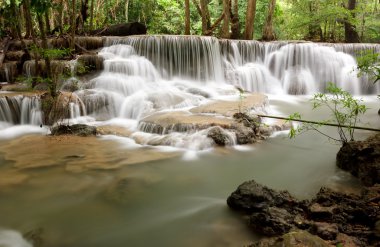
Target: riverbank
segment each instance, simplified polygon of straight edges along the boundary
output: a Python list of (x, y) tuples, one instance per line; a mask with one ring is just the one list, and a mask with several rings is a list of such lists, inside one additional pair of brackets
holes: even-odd
[(252, 180), (243, 183), (231, 194), (227, 200), (229, 207), (242, 213), (247, 220), (249, 226), (256, 232), (271, 238), (265, 238), (251, 245), (256, 247), (291, 246), (377, 246), (380, 241), (380, 184), (377, 184), (380, 180), (380, 148), (379, 141), (380, 135), (375, 135), (366, 140), (346, 143), (339, 151), (337, 157), (337, 166), (350, 172), (368, 187), (363, 188), (360, 194), (347, 194), (322, 187), (315, 197), (310, 200), (298, 200), (287, 191), (275, 191), (259, 184)]

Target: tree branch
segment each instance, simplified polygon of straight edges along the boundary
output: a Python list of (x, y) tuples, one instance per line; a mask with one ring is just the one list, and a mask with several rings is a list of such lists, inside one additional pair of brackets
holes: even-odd
[(225, 13), (223, 12), (222, 14), (215, 22), (210, 28), (211, 29), (207, 30), (206, 35), (211, 35), (215, 29), (219, 26), (222, 20), (224, 19)]

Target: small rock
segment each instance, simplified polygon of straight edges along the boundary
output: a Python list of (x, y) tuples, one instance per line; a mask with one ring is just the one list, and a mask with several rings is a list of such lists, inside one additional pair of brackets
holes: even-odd
[(94, 136), (97, 134), (96, 127), (82, 124), (76, 124), (72, 125), (59, 125), (52, 128), (51, 133), (53, 135), (73, 135), (86, 137), (87, 136)]
[(216, 144), (220, 146), (224, 146), (233, 144), (233, 143), (228, 135), (228, 133), (220, 127), (218, 126), (211, 128), (208, 132), (207, 137), (211, 138)]
[(322, 206), (318, 203), (313, 203), (309, 208), (311, 216), (314, 219), (318, 219), (331, 220), (332, 217), (334, 213), (334, 210), (338, 207), (334, 206), (326, 207)]
[(338, 227), (336, 224), (332, 224), (324, 222), (315, 222), (311, 229), (311, 232), (326, 240), (334, 240), (339, 232)]

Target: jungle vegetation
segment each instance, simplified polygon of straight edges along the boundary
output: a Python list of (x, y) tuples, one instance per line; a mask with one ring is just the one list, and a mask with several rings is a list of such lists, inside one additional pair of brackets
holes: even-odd
[(211, 35), (220, 38), (270, 40), (309, 40), (323, 42), (380, 42), (380, 0), (231, 0), (0, 0), (0, 37), (11, 36), (15, 38), (31, 38), (46, 35), (66, 35), (85, 34), (92, 30), (105, 27), (114, 24), (128, 22), (141, 22), (147, 26), (149, 34), (174, 34)]

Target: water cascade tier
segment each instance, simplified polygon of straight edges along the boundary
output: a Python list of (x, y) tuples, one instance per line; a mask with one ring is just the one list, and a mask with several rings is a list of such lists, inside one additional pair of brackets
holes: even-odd
[[(141, 144), (169, 145), (188, 148), (203, 149), (209, 146), (204, 143), (210, 143), (209, 134), (210, 129), (217, 132), (214, 127), (221, 127), (232, 144), (240, 142), (235, 138), (236, 130), (232, 117), (235, 112), (256, 113), (266, 111), (267, 99), (263, 94), (283, 95), (288, 94), (300, 95), (324, 92), (328, 82), (333, 82), (344, 89), (356, 95), (380, 94), (380, 83), (373, 84), (370, 77), (357, 77), (355, 54), (365, 50), (380, 52), (380, 45), (373, 44), (320, 44), (303, 42), (269, 42), (221, 40), (211, 37), (187, 36), (132, 36), (128, 37), (108, 37), (103, 39), (105, 47), (97, 54), (101, 59), (91, 58), (102, 63), (102, 72), (93, 79), (81, 82), (72, 78), (60, 89), (74, 88), (70, 85), (74, 84), (80, 89), (70, 94), (70, 99), (75, 99), (70, 106), (72, 108), (68, 117), (73, 121), (99, 125), (118, 124), (128, 129), (126, 136)], [(0, 120), (14, 124), (41, 124), (39, 98), (17, 97), (2, 97), (0, 103)], [(31, 68), (25, 66), (27, 76), (31, 74)], [(75, 61), (69, 64), (75, 69)], [(243, 89), (244, 93), (239, 93), (238, 88)]]
[(41, 110), (40, 101), (40, 96), (32, 96), (16, 95), (10, 96), (4, 95), (0, 95), (0, 122), (3, 122), (13, 124), (21, 124), (26, 125), (24, 124), (38, 125), (42, 124), (42, 117), (43, 115)]

